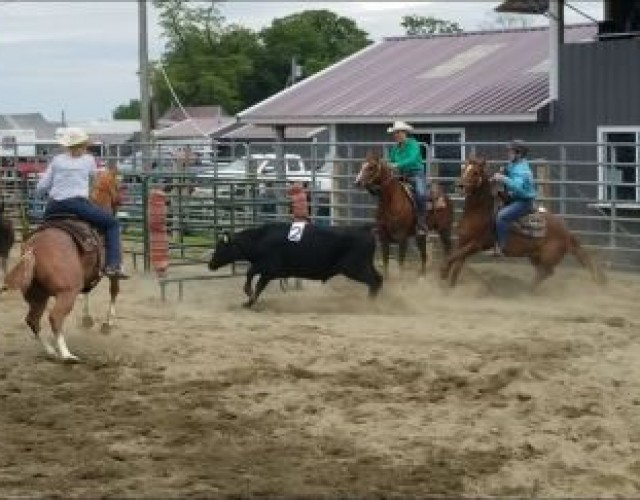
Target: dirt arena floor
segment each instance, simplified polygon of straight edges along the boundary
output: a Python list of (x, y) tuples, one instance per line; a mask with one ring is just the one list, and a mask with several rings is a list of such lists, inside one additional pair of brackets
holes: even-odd
[[(243, 311), (239, 279), (187, 284), (185, 302), (160, 302), (157, 284), (150, 278), (137, 277), (126, 284), (118, 307), (119, 325), (110, 335), (79, 328), (80, 306), (69, 324), (68, 345), (85, 363), (74, 365), (55, 364), (45, 358), (21, 321), (27, 309), (15, 293), (0, 296), (0, 496), (186, 496), (228, 494), (404, 495), (640, 496), (640, 276), (610, 273), (611, 285), (598, 290), (580, 270), (565, 267), (534, 296), (526, 292), (531, 270), (521, 266), (472, 263), (459, 288), (446, 296), (432, 275), (422, 283), (410, 275), (404, 281), (393, 276), (376, 302), (367, 301), (365, 289), (338, 279), (324, 286), (305, 282), (305, 290), (285, 293), (271, 284), (256, 311)], [(93, 299), (93, 312), (106, 313), (106, 282)]]

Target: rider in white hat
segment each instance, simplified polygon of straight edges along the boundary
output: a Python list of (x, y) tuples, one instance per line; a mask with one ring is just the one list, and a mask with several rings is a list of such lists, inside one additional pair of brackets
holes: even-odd
[(417, 224), (416, 235), (425, 235), (427, 232), (427, 225), (426, 218), (428, 195), (424, 160), (422, 157), (419, 143), (413, 137), (408, 137), (408, 133), (413, 130), (413, 126), (401, 121), (395, 121), (393, 125), (387, 131), (393, 135), (396, 144), (389, 150), (389, 160), (397, 169), (399, 174), (407, 179), (413, 188), (416, 205)]
[(85, 131), (79, 128), (72, 127), (64, 130), (58, 140), (60, 144), (66, 148), (65, 152), (55, 156), (49, 164), (43, 176), (38, 183), (37, 188), (38, 194), (48, 194), (49, 200), (45, 213), (45, 217), (57, 214), (72, 214), (89, 223), (105, 233), (106, 255), (106, 264), (104, 272), (108, 276), (123, 279), (129, 277), (121, 270), (120, 236), (120, 230), (118, 221), (115, 217), (89, 201), (89, 190), (90, 180), (97, 174), (97, 165), (94, 157), (86, 151), (90, 138)]

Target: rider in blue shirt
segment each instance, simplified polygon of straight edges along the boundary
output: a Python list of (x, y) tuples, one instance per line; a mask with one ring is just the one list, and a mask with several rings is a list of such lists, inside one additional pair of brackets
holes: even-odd
[(496, 251), (499, 255), (503, 255), (506, 246), (509, 228), (516, 221), (523, 216), (533, 212), (533, 206), (537, 193), (535, 182), (531, 168), (527, 159), (527, 149), (522, 141), (515, 140), (508, 147), (509, 161), (503, 172), (494, 174), (493, 180), (504, 184), (508, 198), (507, 203), (498, 211), (496, 221), (497, 244)]

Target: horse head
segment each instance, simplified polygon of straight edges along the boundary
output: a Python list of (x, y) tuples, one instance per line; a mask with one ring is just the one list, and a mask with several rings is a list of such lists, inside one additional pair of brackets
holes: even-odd
[(484, 157), (469, 157), (463, 167), (460, 181), (460, 185), (465, 195), (469, 195), (475, 193), (484, 186), (488, 185), (489, 181), (489, 175), (487, 171), (487, 163)]
[(386, 180), (392, 176), (392, 172), (389, 166), (378, 151), (370, 151), (366, 156), (365, 160), (362, 165), (355, 182), (357, 186), (362, 187), (370, 191), (380, 187)]

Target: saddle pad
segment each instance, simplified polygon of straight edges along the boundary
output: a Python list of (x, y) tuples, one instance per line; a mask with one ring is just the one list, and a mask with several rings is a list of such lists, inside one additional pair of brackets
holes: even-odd
[(288, 235), (288, 240), (292, 242), (300, 242), (302, 238), (303, 234), (305, 228), (307, 223), (302, 221), (297, 221), (292, 223)]
[(91, 252), (101, 245), (100, 240), (99, 233), (87, 223), (76, 218), (62, 218), (58, 217), (45, 220), (36, 230), (36, 232), (49, 228), (56, 228), (64, 231), (68, 233), (83, 252)]
[(520, 218), (516, 224), (518, 231), (532, 238), (540, 238), (546, 236), (547, 224), (547, 219), (543, 210), (539, 210), (537, 211), (526, 215)]

